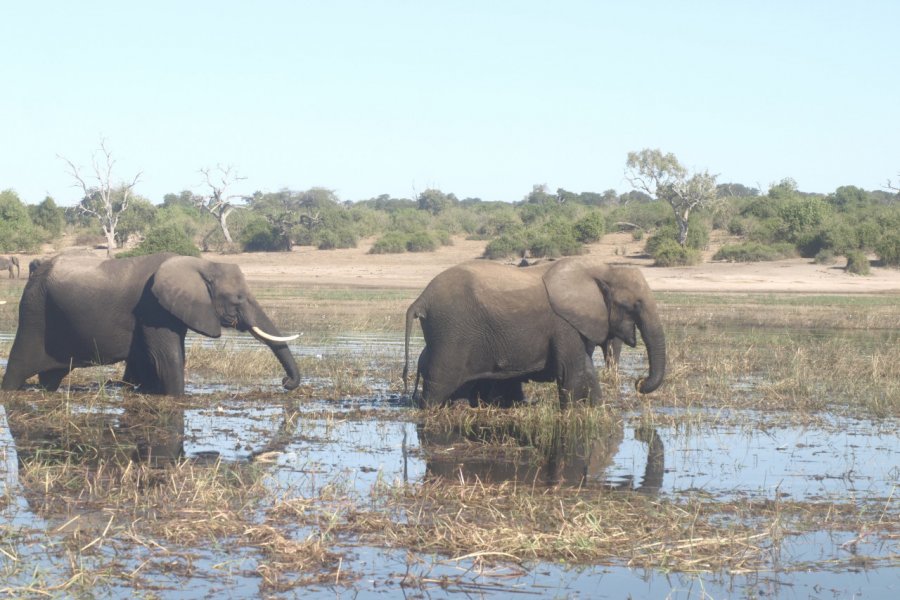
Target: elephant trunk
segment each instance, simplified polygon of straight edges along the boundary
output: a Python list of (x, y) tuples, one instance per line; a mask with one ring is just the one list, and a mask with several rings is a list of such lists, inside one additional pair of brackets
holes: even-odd
[(640, 393), (649, 393), (657, 389), (662, 383), (665, 375), (666, 365), (666, 345), (665, 336), (659, 318), (654, 309), (645, 310), (637, 324), (647, 350), (649, 366), (649, 375), (637, 381), (637, 388)]
[[(282, 381), (284, 388), (291, 390), (297, 387), (300, 383), (300, 374), (294, 358), (286, 342), (297, 336), (283, 337), (268, 317), (254, 301), (253, 310), (247, 311), (254, 315), (252, 319), (247, 313), (241, 315), (244, 321), (242, 329), (249, 330), (254, 337), (269, 347), (287, 374)], [(258, 333), (260, 330), (263, 334)]]

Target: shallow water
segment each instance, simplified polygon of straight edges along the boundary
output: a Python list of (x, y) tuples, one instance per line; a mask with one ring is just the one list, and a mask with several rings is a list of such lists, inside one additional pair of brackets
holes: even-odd
[[(176, 445), (142, 441), (159, 460), (168, 449), (198, 461), (261, 462), (269, 473), (272, 497), (317, 497), (326, 486), (340, 486), (342, 492), (364, 501), (376, 485), (399, 482), (415, 485), (435, 476), (499, 481), (509, 476), (536, 485), (576, 485), (589, 492), (613, 489), (686, 501), (693, 497), (713, 498), (720, 502), (743, 501), (846, 502), (896, 521), (899, 515), (900, 437), (895, 419), (876, 422), (829, 416), (810, 426), (792, 426), (763, 413), (734, 411), (713, 413), (698, 418), (671, 410), (665, 423), (697, 423), (691, 426), (658, 424), (649, 432), (638, 414), (626, 414), (621, 430), (595, 440), (574, 440), (563, 449), (536, 449), (523, 441), (503, 460), (459, 452), (459, 448), (474, 441), (462, 435), (428, 436), (409, 417), (409, 402), (390, 394), (286, 406), (284, 394), (244, 401), (241, 387), (213, 381), (191, 381), (187, 391), (198, 400), (159, 426), (175, 436)], [(281, 593), (263, 590), (254, 570), (264, 559), (252, 549), (194, 547), (177, 549), (172, 568), (155, 570), (149, 580), (167, 597), (329, 597), (382, 598), (405, 593), (411, 596), (500, 598), (516, 593), (546, 597), (601, 598), (645, 597), (686, 598), (765, 597), (792, 598), (900, 598), (900, 536), (824, 530), (789, 532), (770, 551), (769, 569), (759, 572), (682, 574), (605, 565), (584, 567), (542, 562), (497, 567), (492, 571), (479, 571), (473, 561), (435, 555), (412, 560), (406, 550), (375, 548), (346, 537), (335, 542), (345, 554), (345, 569), (360, 574), (350, 585), (313, 585)], [(28, 566), (0, 585), (27, 585), (36, 572), (48, 583), (65, 582), (68, 570), (52, 550), (57, 522), (33, 510), (18, 478), (19, 451), (27, 445), (7, 424), (6, 412), (0, 404), (0, 528), (6, 536), (0, 547)], [(301, 349), (311, 356), (354, 353), (394, 359), (403, 353), (394, 336), (343, 336)], [(139, 568), (141, 552), (113, 547), (95, 557), (99, 569), (112, 554), (123, 568)], [(124, 409), (73, 405), (71, 414), (99, 412), (112, 426), (128, 417)], [(626, 355), (621, 368), (629, 379), (642, 367), (639, 357)], [(259, 346), (253, 339), (237, 338), (199, 343), (227, 343), (230, 349)], [(98, 595), (129, 596), (133, 590), (115, 584)], [(0, 569), (11, 569), (10, 558), (0, 552)], [(302, 538), (308, 532), (299, 528), (289, 533)], [(403, 580), (419, 582), (417, 587), (402, 587)], [(372, 389), (389, 389), (376, 381)]]
[[(894, 425), (837, 419), (820, 429), (771, 426), (763, 432), (737, 423), (758, 421), (760, 415), (740, 414), (726, 424), (679, 429), (658, 426), (653, 449), (633, 419), (627, 419), (621, 438), (613, 441), (613, 453), (600, 473), (585, 467), (587, 484), (673, 496), (702, 494), (723, 499), (752, 497), (770, 501), (779, 498), (808, 501), (849, 498), (861, 506), (891, 504), (889, 514), (896, 518), (895, 489), (900, 481), (900, 448)], [(378, 482), (419, 482), (437, 472), (435, 460), (448, 448), (431, 439), (424, 443), (418, 425), (402, 419), (404, 408), (388, 401), (356, 399), (350, 405), (375, 410), (382, 418), (360, 419), (327, 402), (305, 406), (311, 415), (331, 411), (329, 418), (301, 418), (287, 425), (283, 403), (234, 399), (183, 411), (183, 453), (189, 457), (243, 462), (263, 453), (271, 457), (272, 493), (314, 498), (324, 486), (339, 483), (344, 491), (364, 499)], [(485, 598), (518, 590), (556, 597), (700, 597), (701, 590), (712, 597), (754, 594), (793, 598), (817, 597), (825, 589), (834, 590), (828, 597), (885, 597), (898, 590), (899, 567), (895, 558), (892, 566), (832, 573), (827, 563), (847, 558), (847, 545), (856, 533), (821, 531), (788, 536), (778, 549), (772, 572), (732, 576), (723, 581), (723, 574), (675, 575), (608, 566), (570, 568), (537, 562), (520, 571), (510, 567), (495, 573), (465, 574), (466, 565), (437, 556), (423, 564), (407, 565), (405, 552), (358, 546), (352, 548), (353, 561), (345, 567), (366, 574), (353, 585), (354, 597), (382, 597), (402, 573), (433, 579), (446, 576), (454, 579), (446, 588), (429, 589), (429, 595), (445, 596), (458, 591)], [(0, 513), (0, 524), (39, 532), (49, 525), (30, 511), (16, 484), (16, 443), (0, 411), (0, 484), (11, 501)], [(172, 597), (196, 597), (226, 590), (232, 595), (256, 594), (259, 582), (233, 563), (257, 561), (250, 551), (226, 554), (233, 567), (226, 579), (213, 581), (202, 575), (173, 581), (181, 592)], [(896, 557), (900, 549), (897, 540), (873, 537), (853, 546), (861, 556)], [(661, 481), (651, 490), (642, 489), (650, 453), (662, 450)], [(198, 574), (227, 558), (211, 548), (202, 550), (191, 562)], [(346, 588), (319, 587), (315, 588), (324, 598)], [(40, 552), (19, 557), (43, 562)], [(467, 472), (462, 460), (462, 472), (471, 478), (479, 473)], [(108, 417), (114, 420), (121, 412), (112, 409)]]

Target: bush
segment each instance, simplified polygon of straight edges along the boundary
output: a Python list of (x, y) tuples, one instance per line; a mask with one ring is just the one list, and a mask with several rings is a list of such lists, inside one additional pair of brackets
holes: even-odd
[(894, 231), (883, 234), (875, 246), (875, 251), (885, 266), (900, 267), (900, 231)]
[(693, 248), (683, 247), (676, 241), (667, 238), (656, 246), (655, 251), (652, 255), (655, 260), (655, 266), (667, 267), (670, 266), (685, 266), (699, 264), (701, 261), (701, 256), (699, 251)]
[(409, 234), (406, 240), (405, 249), (410, 252), (433, 252), (438, 248), (439, 244), (438, 240), (427, 231), (418, 231)]
[(830, 249), (823, 249), (817, 253), (814, 259), (815, 264), (826, 265), (830, 265), (834, 264), (837, 260), (835, 253)]
[(260, 252), (284, 250), (284, 241), (278, 230), (264, 220), (259, 219), (250, 222), (246, 224), (241, 233), (241, 244), (245, 252)]
[(787, 243), (781, 243), (768, 245), (757, 242), (747, 242), (736, 244), (728, 244), (721, 247), (713, 256), (713, 260), (720, 260), (732, 262), (751, 262), (772, 261), (795, 256), (796, 252), (793, 246)]
[(574, 227), (576, 239), (582, 243), (591, 243), (599, 241), (605, 233), (606, 225), (605, 219), (601, 213), (597, 211), (593, 211), (575, 222)]
[(353, 231), (346, 229), (339, 229), (337, 230), (320, 232), (317, 236), (317, 248), (321, 250), (340, 249), (355, 248), (358, 242), (357, 238)]
[(583, 245), (572, 235), (559, 235), (555, 236), (545, 231), (529, 235), (528, 250), (533, 257), (556, 258), (563, 256), (570, 256), (582, 254), (585, 251)]
[(847, 253), (847, 260), (846, 271), (853, 274), (862, 275), (870, 275), (870, 266), (869, 261), (865, 254), (861, 251), (856, 250)]
[(186, 256), (200, 257), (199, 249), (181, 228), (174, 224), (169, 224), (157, 225), (148, 231), (143, 241), (130, 251), (117, 254), (115, 258), (123, 258), (153, 254), (161, 252), (170, 252)]
[(739, 236), (747, 235), (749, 228), (748, 220), (740, 217), (734, 217), (729, 222), (727, 226), (727, 230), (729, 234)]
[(388, 232), (378, 239), (373, 245), (369, 251), (370, 254), (391, 254), (402, 253), (406, 251), (407, 238), (405, 234), (398, 232)]
[(512, 256), (522, 256), (528, 248), (528, 244), (519, 235), (505, 234), (493, 240), (486, 245), (483, 257), (491, 259), (500, 259)]

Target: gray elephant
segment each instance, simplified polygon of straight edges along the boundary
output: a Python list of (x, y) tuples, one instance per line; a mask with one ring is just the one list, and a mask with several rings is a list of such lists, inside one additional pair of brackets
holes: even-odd
[(130, 258), (105, 260), (83, 255), (62, 255), (43, 261), (24, 289), (19, 310), (19, 323), (2, 384), (2, 390), (20, 389), (29, 377), (38, 374), (40, 385), (54, 391), (72, 368), (126, 361), (124, 381), (137, 386), (141, 393), (180, 395), (184, 394), (185, 337), (188, 329), (209, 337), (219, 337), (223, 326), (250, 332), (271, 349), (286, 372), (283, 382), (284, 388), (293, 389), (299, 384), (299, 372), (287, 343), (296, 337), (282, 337), (251, 293), (238, 266), (166, 253)]
[(13, 271), (14, 266), (15, 268), (15, 278), (19, 278), (20, 272), (19, 259), (15, 256), (10, 256), (8, 257), (0, 257), (0, 270), (7, 270), (9, 274), (10, 279), (14, 278)]
[[(523, 269), (479, 260), (455, 266), (437, 275), (408, 309), (406, 315), (404, 381), (407, 382), (410, 332), (416, 319), (420, 319), (425, 345), (417, 370), (423, 381), (421, 396), (412, 390), (421, 408), (434, 406), (487, 391), (492, 402), (504, 405), (521, 399), (521, 383), (528, 381), (556, 382), (562, 408), (571, 400), (599, 401), (600, 389), (592, 357), (596, 345), (603, 345), (608, 352), (615, 352), (614, 339), (635, 347), (638, 329), (648, 351), (649, 375), (638, 381), (637, 390), (649, 394), (663, 383), (666, 365), (665, 337), (653, 295), (638, 268), (610, 266), (595, 257), (574, 257)], [(489, 387), (488, 381), (501, 382)]]
[(33, 276), (42, 263), (44, 259), (37, 258), (30, 261), (29, 266), (29, 278)]

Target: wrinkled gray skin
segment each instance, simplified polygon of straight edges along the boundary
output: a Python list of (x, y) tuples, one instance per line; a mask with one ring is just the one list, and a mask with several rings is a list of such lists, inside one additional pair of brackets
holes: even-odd
[[(37, 374), (41, 385), (48, 390), (56, 390), (71, 368), (127, 361), (123, 380), (137, 386), (140, 393), (184, 395), (184, 340), (188, 329), (210, 337), (220, 337), (222, 326), (248, 332), (254, 325), (273, 337), (281, 335), (254, 298), (238, 266), (171, 254), (155, 254), (133, 258), (104, 260), (88, 256), (62, 255), (41, 262), (25, 287), (20, 304), (19, 323), (2, 384), (2, 390), (20, 389), (29, 377)], [(299, 384), (299, 375), (295, 361), (286, 343), (259, 339), (269, 346), (286, 372), (284, 388), (293, 389)]]
[(414, 394), (421, 407), (437, 406), (461, 398), (471, 400), (475, 395), (503, 407), (522, 400), (521, 384), (527, 381), (556, 382), (562, 407), (571, 399), (597, 402), (601, 393), (592, 357), (596, 345), (604, 345), (612, 356), (618, 339), (634, 348), (638, 329), (648, 352), (649, 375), (637, 383), (638, 392), (649, 393), (657, 389), (664, 379), (666, 363), (665, 338), (652, 294), (638, 268), (609, 266), (595, 257), (574, 257), (523, 269), (479, 260), (452, 267), (435, 277), (407, 311), (404, 380), (408, 380), (409, 338), (414, 320), (420, 320), (426, 345), (418, 362), (418, 374), (423, 380), (421, 396)]
[(0, 257), (0, 270), (7, 270), (9, 274), (10, 279), (14, 278), (13, 272), (13, 268), (15, 268), (15, 278), (19, 278), (20, 272), (20, 268), (18, 258), (14, 256), (7, 257)]

